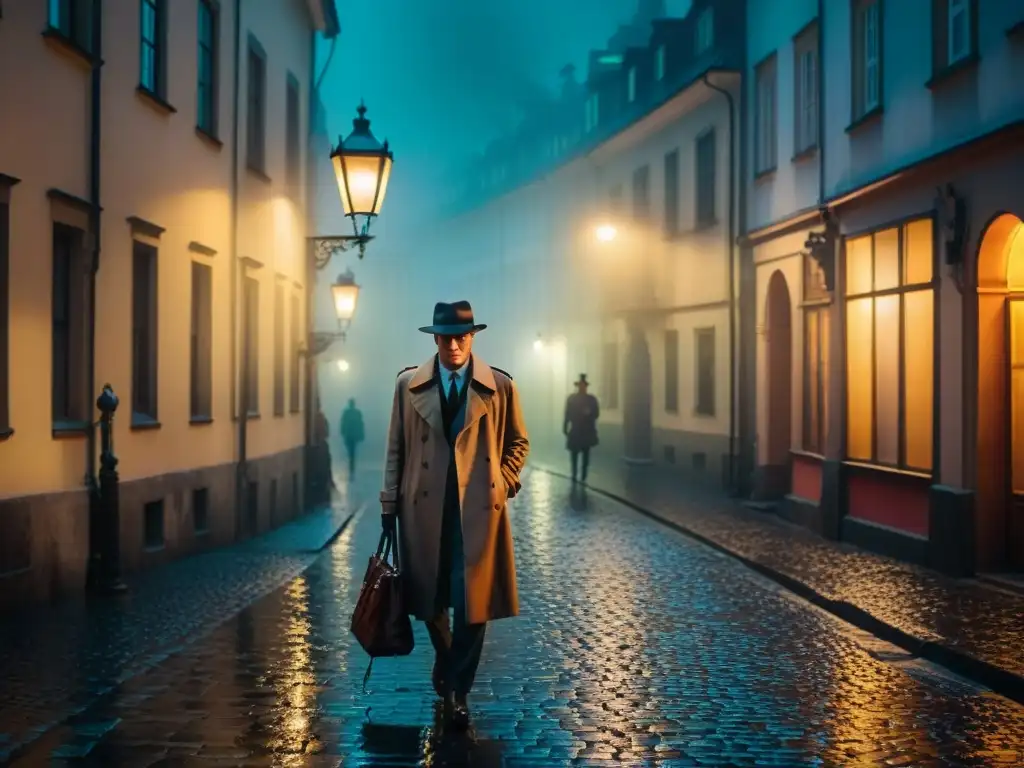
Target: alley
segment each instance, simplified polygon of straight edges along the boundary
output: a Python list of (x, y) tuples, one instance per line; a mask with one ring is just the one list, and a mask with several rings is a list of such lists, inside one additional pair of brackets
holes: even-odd
[(475, 740), (435, 737), (429, 642), (420, 628), (411, 657), (376, 661), (365, 695), (359, 691), (367, 660), (348, 632), (349, 615), (380, 526), (372, 504), (308, 570), (147, 672), (137, 675), (66, 723), (41, 737), (13, 765), (43, 765), (64, 758), (89, 765), (398, 765), (435, 764), (507, 765), (824, 766), (889, 765), (940, 766), (1019, 764), (1024, 760), (1024, 709), (847, 627), (741, 568), (732, 560), (596, 494), (571, 498), (566, 480), (532, 471), (513, 509), (523, 616), (491, 624), (474, 698)]

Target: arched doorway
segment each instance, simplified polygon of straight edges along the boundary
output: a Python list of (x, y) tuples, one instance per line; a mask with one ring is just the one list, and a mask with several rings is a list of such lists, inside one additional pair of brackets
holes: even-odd
[(985, 230), (979, 250), (977, 279), (978, 303), (978, 350), (976, 519), (977, 553), (980, 567), (984, 569), (1001, 568), (1024, 570), (1024, 224), (1016, 215), (1005, 213), (993, 219)]
[(767, 419), (766, 461), (769, 468), (766, 492), (777, 498), (789, 491), (789, 459), (792, 442), (792, 315), (790, 292), (784, 274), (776, 269), (769, 281), (766, 300)]
[(626, 460), (636, 463), (650, 463), (652, 459), (652, 379), (650, 353), (645, 333), (642, 328), (633, 326), (628, 329), (628, 337), (623, 372), (624, 404), (624, 444)]

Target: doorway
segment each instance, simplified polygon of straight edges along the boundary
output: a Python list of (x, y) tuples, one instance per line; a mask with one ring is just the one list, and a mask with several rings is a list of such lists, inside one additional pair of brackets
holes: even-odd
[(628, 330), (629, 339), (626, 349), (623, 373), (624, 403), (624, 438), (625, 458), (628, 462), (645, 464), (652, 462), (652, 383), (650, 351), (643, 328), (633, 327)]
[(978, 304), (976, 478), (976, 508), (977, 556), (980, 569), (1024, 571), (1024, 224), (1016, 215), (1005, 213), (995, 218), (986, 229), (979, 248), (978, 269)]
[(767, 414), (767, 432), (765, 484), (764, 491), (766, 496), (778, 498), (788, 493), (790, 484), (789, 460), (792, 440), (792, 312), (790, 292), (784, 274), (777, 269), (769, 280), (766, 302)]

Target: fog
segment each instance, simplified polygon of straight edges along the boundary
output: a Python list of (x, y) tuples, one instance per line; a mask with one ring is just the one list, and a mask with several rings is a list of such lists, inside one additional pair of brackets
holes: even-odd
[[(357, 311), (346, 339), (320, 358), (321, 409), (330, 423), (336, 457), (338, 420), (347, 399), (355, 397), (367, 424), (366, 460), (379, 465), (395, 376), (403, 368), (424, 362), (433, 352), (432, 338), (416, 329), (430, 323), (435, 301), (471, 300), (477, 321), (491, 326), (477, 337), (473, 352), (513, 375), (524, 395), (528, 427), (537, 448), (555, 446), (563, 399), (595, 353), (591, 350), (555, 350), (547, 341), (567, 334), (568, 324), (585, 321), (585, 297), (569, 302), (582, 289), (559, 255), (572, 246), (574, 207), (584, 202), (559, 196), (558, 185), (541, 181), (534, 189), (513, 195), (522, 202), (488, 203), (482, 194), (478, 206), (453, 216), (447, 202), (477, 169), (474, 158), (560, 98), (563, 67), (573, 64), (577, 83), (586, 79), (590, 50), (603, 50), (614, 32), (637, 14), (638, 0), (430, 0), (354, 0), (339, 4), (342, 32), (330, 57), (330, 43), (320, 42), (317, 72), (329, 61), (320, 89), (325, 127), (332, 144), (351, 131), (356, 106), (363, 98), (375, 137), (389, 140), (395, 160), (386, 202), (371, 231), (376, 237), (361, 260), (353, 253), (340, 254), (318, 277), (316, 316), (319, 330), (337, 326), (328, 287), (337, 274), (351, 267), (361, 288)], [(317, 193), (317, 235), (351, 232), (351, 224), (344, 219), (325, 144)], [(689, 2), (663, 3), (667, 15), (684, 15)], [(335, 363), (339, 356), (349, 363), (344, 374)], [(539, 334), (546, 346), (536, 349)]]

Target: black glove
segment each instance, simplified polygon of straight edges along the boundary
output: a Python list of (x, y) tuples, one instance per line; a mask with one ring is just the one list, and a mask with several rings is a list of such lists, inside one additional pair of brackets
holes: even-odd
[(382, 513), (381, 518), (383, 532), (389, 536), (393, 537), (396, 533), (397, 529), (397, 516), (394, 514)]

